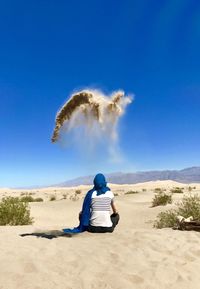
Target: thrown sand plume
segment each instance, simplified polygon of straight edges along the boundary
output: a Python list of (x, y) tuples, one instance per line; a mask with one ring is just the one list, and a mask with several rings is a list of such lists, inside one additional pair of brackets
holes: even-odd
[(111, 138), (117, 138), (116, 125), (119, 118), (124, 112), (126, 107), (133, 99), (129, 96), (125, 96), (124, 91), (118, 91), (109, 96), (104, 95), (101, 91), (97, 90), (83, 90), (72, 95), (70, 98), (63, 106), (57, 114), (55, 124), (55, 128), (51, 139), (53, 143), (58, 141), (60, 137), (61, 128), (62, 129), (67, 132), (72, 129), (78, 126), (83, 125), (86, 127), (88, 135), (92, 132), (95, 125), (98, 125), (98, 129), (104, 132), (109, 132)]

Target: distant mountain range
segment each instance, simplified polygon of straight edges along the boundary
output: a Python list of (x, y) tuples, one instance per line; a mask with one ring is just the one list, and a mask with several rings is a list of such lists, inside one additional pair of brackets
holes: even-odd
[[(186, 168), (182, 170), (174, 170), (152, 171), (147, 171), (131, 173), (126, 173), (118, 172), (109, 174), (105, 174), (106, 178), (109, 183), (120, 184), (132, 184), (151, 181), (164, 180), (172, 180), (183, 183), (200, 183), (200, 167), (189, 167), (191, 168)], [(69, 180), (65, 182), (59, 184), (53, 185), (55, 186), (62, 187), (66, 187), (82, 185), (92, 185), (94, 176), (86, 176), (84, 177), (79, 177), (75, 179)]]

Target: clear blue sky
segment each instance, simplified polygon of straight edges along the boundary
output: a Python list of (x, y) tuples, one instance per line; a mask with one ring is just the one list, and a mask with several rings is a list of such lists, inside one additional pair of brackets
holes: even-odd
[[(44, 0), (25, 1), (3, 0), (0, 3), (0, 171), (0, 186), (20, 186), (53, 184), (81, 175), (94, 174), (99, 171), (105, 172), (120, 171), (132, 171), (158, 169), (176, 169), (200, 165), (200, 0), (122, 0), (92, 0), (88, 1)], [(120, 125), (120, 146), (127, 161), (120, 164), (110, 164), (106, 162), (94, 165), (85, 162), (75, 149), (65, 150), (58, 145), (51, 144), (50, 140), (56, 112), (73, 89), (86, 86), (98, 87), (108, 92), (120, 88), (135, 94), (135, 102), (129, 108)]]

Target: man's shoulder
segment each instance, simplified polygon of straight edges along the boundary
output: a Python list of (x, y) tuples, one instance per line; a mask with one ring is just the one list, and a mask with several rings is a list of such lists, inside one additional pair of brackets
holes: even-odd
[(113, 192), (110, 190), (106, 191), (105, 193), (98, 196), (97, 197), (97, 193), (95, 190), (92, 194), (92, 198), (98, 197), (99, 198), (103, 198), (108, 197), (112, 199), (114, 196)]
[(109, 190), (104, 194), (108, 197), (109, 197), (113, 198), (114, 196), (113, 192), (110, 190)]

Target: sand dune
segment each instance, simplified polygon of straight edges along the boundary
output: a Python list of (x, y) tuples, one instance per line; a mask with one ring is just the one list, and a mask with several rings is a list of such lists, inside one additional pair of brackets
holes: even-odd
[[(10, 227), (0, 227), (0, 244), (1, 248), (0, 257), (1, 262), (0, 277), (0, 289), (43, 289), (48, 288), (71, 289), (102, 289), (125, 289), (133, 288), (142, 289), (198, 289), (200, 280), (199, 272), (200, 268), (200, 232), (185, 232), (168, 229), (157, 230), (152, 227), (152, 222), (159, 212), (170, 208), (174, 204), (163, 207), (149, 207), (154, 194), (153, 190), (157, 187), (169, 189), (177, 186), (185, 188), (185, 194), (188, 194), (188, 185), (167, 181), (162, 182), (151, 182), (134, 185), (111, 185), (114, 193), (120, 195), (116, 197), (116, 204), (119, 210), (121, 218), (120, 222), (114, 233), (100, 234), (82, 233), (71, 238), (61, 237), (50, 240), (33, 236), (20, 237), (20, 234), (56, 230), (77, 225), (77, 215), (80, 210), (84, 193), (89, 188), (85, 186), (78, 187), (83, 191), (75, 202), (68, 198), (62, 199), (63, 192), (73, 195), (77, 188), (51, 188), (39, 190), (30, 190), (37, 196), (44, 196), (46, 201), (39, 203), (30, 203), (31, 213), (35, 220), (35, 225)], [(0, 195), (20, 195), (22, 191), (16, 191), (2, 189)], [(57, 201), (49, 202), (49, 196), (53, 193), (57, 194)], [(127, 190), (139, 190), (138, 194), (124, 195)], [(195, 187), (194, 192), (200, 193), (200, 184), (189, 185)], [(174, 200), (179, 200), (182, 194), (174, 194)]]

